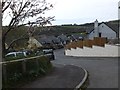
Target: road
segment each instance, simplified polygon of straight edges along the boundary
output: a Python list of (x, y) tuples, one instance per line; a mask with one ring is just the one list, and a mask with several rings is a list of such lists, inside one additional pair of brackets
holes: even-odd
[(89, 88), (118, 88), (118, 58), (87, 58), (73, 57), (69, 57), (64, 55), (64, 50), (62, 49), (58, 50), (55, 50), (54, 52), (56, 60), (52, 61), (53, 65), (55, 64), (70, 65), (78, 66), (83, 68), (87, 70), (88, 71), (90, 76), (89, 77), (90, 83), (88, 87)]
[(37, 88), (41, 90), (43, 88), (70, 88), (70, 90), (73, 90), (80, 82), (81, 81), (83, 80), (85, 73), (83, 69), (76, 66), (68, 65), (63, 66), (65, 65), (56, 65), (59, 67), (54, 67), (52, 71), (48, 74), (45, 76), (41, 78), (39, 78), (32, 82), (28, 83), (25, 85), (21, 87), (21, 89), (26, 88)]

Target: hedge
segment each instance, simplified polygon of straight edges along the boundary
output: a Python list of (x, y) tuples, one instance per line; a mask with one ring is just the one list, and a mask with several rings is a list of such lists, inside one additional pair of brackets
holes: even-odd
[(3, 88), (8, 88), (13, 87), (17, 84), (21, 84), (21, 83), (30, 81), (36, 79), (38, 77), (46, 75), (52, 68), (52, 64), (51, 64), (49, 59), (47, 57), (43, 56), (39, 57), (33, 59), (29, 59), (28, 61), (28, 59), (21, 61), (17, 60), (19, 61), (6, 63), (1, 64), (3, 65), (3, 73), (2, 73), (3, 78), (2, 82), (3, 80)]

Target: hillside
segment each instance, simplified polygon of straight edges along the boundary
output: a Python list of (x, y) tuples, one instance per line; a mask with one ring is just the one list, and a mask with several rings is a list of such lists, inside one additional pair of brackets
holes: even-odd
[(41, 35), (42, 34), (53, 35), (57, 36), (63, 34), (67, 34), (68, 35), (74, 33), (78, 33), (85, 32), (85, 29), (83, 27), (79, 26), (50, 26), (52, 27), (47, 27), (42, 30), (44, 31), (40, 31), (40, 28), (37, 29), (34, 35), (38, 35), (36, 34)]
[[(85, 23), (87, 24), (75, 25), (71, 25), (73, 24), (67, 25), (52, 26), (42, 27), (44, 28), (38, 27), (37, 27), (34, 33), (34, 36), (36, 36), (44, 34), (49, 35), (53, 35), (57, 36), (63, 34), (69, 35), (72, 34), (77, 33), (81, 33), (85, 32), (87, 33), (91, 32), (91, 29), (92, 31), (94, 27), (94, 23)], [(29, 27), (24, 26), (23, 27), (17, 28), (16, 29), (11, 31), (8, 35), (6, 40), (6, 44), (7, 42), (8, 44), (13, 40), (20, 37), (22, 35), (27, 32), (28, 28)], [(19, 40), (18, 44), (16, 45), (21, 45), (23, 46), (27, 44), (28, 39), (28, 35), (26, 33), (26, 39), (24, 40)], [(118, 25), (118, 20), (114, 20), (114, 21), (105, 22), (107, 25), (112, 26)], [(4, 32), (5, 30), (6, 32), (6, 28), (8, 27), (3, 27), (3, 34)], [(118, 30), (118, 29), (119, 28), (115, 29)]]

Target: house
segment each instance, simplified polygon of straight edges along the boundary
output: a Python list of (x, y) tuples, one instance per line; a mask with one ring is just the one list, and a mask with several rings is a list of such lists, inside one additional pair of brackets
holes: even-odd
[(95, 37), (106, 37), (108, 39), (117, 39), (119, 35), (118, 34), (119, 32), (117, 20), (116, 23), (112, 22), (106, 22), (98, 23), (98, 21), (97, 19), (94, 23), (94, 28), (88, 33), (88, 37), (89, 39), (93, 39)]
[(28, 46), (29, 49), (34, 49), (42, 47), (42, 44), (37, 40), (33, 37), (29, 37)]
[(60, 40), (56, 37), (53, 35), (48, 35), (42, 34), (44, 35), (35, 36), (35, 39), (41, 44), (43, 48), (49, 48), (56, 49), (63, 48), (63, 47)]
[(70, 40), (66, 35), (62, 34), (63, 35), (59, 35), (57, 38), (61, 41), (61, 43), (64, 45), (70, 42)]

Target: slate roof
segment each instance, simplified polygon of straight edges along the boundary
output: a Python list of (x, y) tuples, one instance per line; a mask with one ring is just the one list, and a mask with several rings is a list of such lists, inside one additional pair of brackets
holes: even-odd
[(118, 34), (117, 35), (119, 34), (119, 24), (118, 20), (113, 21), (107, 22), (105, 24), (109, 27), (114, 31)]
[(53, 36), (41, 35), (40, 36), (35, 38), (41, 43), (45, 42), (46, 43), (54, 43), (52, 42), (56, 43), (59, 43), (60, 41), (57, 37)]
[(70, 39), (65, 35), (63, 34), (61, 35), (59, 35), (58, 38), (63, 41), (66, 41)]
[(73, 34), (72, 36), (71, 34), (71, 38), (78, 39), (82, 39), (87, 35), (83, 34)]

